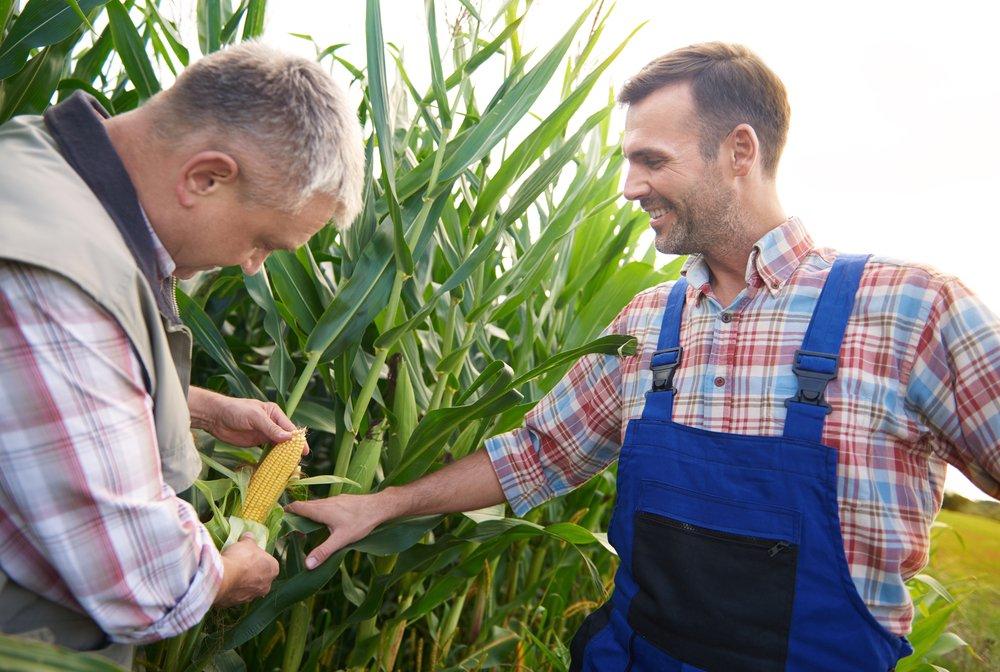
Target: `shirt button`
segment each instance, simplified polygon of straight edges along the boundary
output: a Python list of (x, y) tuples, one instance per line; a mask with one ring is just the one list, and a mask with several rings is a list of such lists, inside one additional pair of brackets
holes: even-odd
[(724, 377), (716, 377), (714, 380), (714, 385), (717, 387), (722, 387), (724, 386), (726, 381)]
[(728, 312), (724, 312), (721, 314), (721, 318), (722, 322), (726, 323), (730, 323), (732, 320), (732, 313)]
[(775, 280), (770, 283), (771, 288), (775, 289), (779, 288), (780, 283), (779, 282)]

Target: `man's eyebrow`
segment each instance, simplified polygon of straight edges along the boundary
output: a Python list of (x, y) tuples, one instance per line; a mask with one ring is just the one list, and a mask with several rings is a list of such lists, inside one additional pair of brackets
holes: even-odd
[(651, 148), (642, 148), (635, 150), (630, 153), (626, 152), (623, 146), (622, 151), (623, 156), (628, 160), (632, 160), (648, 158), (669, 159), (670, 155), (662, 151)]

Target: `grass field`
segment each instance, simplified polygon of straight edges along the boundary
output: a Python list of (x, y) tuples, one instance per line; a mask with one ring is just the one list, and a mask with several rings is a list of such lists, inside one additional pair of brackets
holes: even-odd
[(952, 528), (935, 530), (933, 539), (930, 564), (926, 571), (943, 582), (949, 589), (966, 595), (953, 620), (952, 630), (970, 644), (976, 655), (962, 651), (951, 654), (941, 662), (952, 672), (995, 672), (1000, 669), (1000, 522), (985, 517), (944, 510), (937, 519)]

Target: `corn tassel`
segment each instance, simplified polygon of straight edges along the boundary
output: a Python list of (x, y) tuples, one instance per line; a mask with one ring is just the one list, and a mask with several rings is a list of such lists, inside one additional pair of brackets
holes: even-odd
[(275, 445), (258, 465), (249, 483), (241, 517), (263, 524), (283, 491), (289, 479), (298, 465), (305, 445), (305, 428), (296, 431), (292, 439)]

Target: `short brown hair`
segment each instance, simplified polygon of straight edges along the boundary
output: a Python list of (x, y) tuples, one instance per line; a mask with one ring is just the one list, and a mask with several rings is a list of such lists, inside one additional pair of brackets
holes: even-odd
[(790, 116), (790, 110), (784, 85), (756, 54), (744, 46), (719, 42), (709, 42), (684, 47), (657, 58), (642, 68), (639, 73), (627, 81), (618, 96), (618, 101), (625, 105), (636, 103), (662, 87), (689, 81), (697, 109), (700, 127), (700, 150), (705, 159), (715, 159), (720, 142), (738, 125), (745, 122), (753, 127), (760, 141), (763, 169), (768, 176), (774, 177), (779, 159), (786, 140)]

